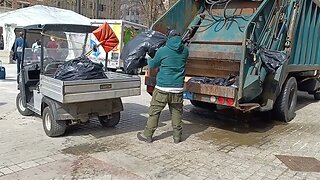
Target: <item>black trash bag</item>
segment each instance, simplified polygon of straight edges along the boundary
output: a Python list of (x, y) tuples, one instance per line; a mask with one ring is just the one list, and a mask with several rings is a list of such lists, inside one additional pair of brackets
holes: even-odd
[(238, 87), (239, 83), (239, 77), (235, 75), (229, 75), (228, 78), (216, 78), (198, 77), (193, 77), (187, 82), (190, 83), (207, 84), (222, 86), (227, 86)]
[(124, 61), (124, 69), (127, 73), (139, 68), (141, 68), (147, 65), (147, 61), (145, 57), (147, 53), (152, 58), (154, 57), (156, 52), (160, 47), (164, 45), (167, 39), (167, 36), (161, 33), (156, 31), (149, 30), (139, 34), (134, 38), (126, 44), (122, 51), (120, 58)]
[(187, 82), (191, 83), (206, 84), (210, 84), (211, 80), (209, 78), (205, 77), (193, 77)]
[(95, 63), (91, 61), (91, 60), (84, 56), (83, 56), (66, 62), (57, 68), (53, 78), (65, 81), (80, 80), (101, 79), (107, 78), (107, 77), (104, 72), (102, 64)]
[(281, 65), (287, 60), (287, 54), (284, 52), (278, 51), (268, 50), (264, 48), (261, 48), (260, 51), (260, 56), (263, 63), (269, 73), (273, 73), (274, 74)]

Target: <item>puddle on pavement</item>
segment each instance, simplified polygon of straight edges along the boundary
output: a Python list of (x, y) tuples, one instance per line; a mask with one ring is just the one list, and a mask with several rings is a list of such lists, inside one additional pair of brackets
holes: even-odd
[(259, 142), (264, 136), (264, 135), (256, 133), (244, 134), (237, 133), (229, 131), (223, 131), (217, 130), (219, 131), (209, 131), (204, 133), (200, 135), (200, 139), (206, 141), (212, 141), (225, 142), (229, 142), (233, 144), (242, 145), (251, 146)]
[(286, 125), (288, 126), (276, 122), (272, 124), (266, 124), (262, 122), (258, 127), (253, 124), (249, 124), (245, 126), (229, 122), (220, 123), (216, 128), (205, 132), (199, 135), (200, 140), (218, 142), (220, 143), (227, 142), (238, 145), (252, 146), (262, 141), (265, 141), (272, 138), (270, 136), (284, 132), (292, 126)]
[(258, 114), (254, 113), (250, 114), (238, 114), (228, 111), (220, 111), (223, 113), (217, 113), (203, 110), (199, 109), (191, 109), (192, 113), (196, 113), (198, 117), (192, 117), (192, 119), (189, 118), (188, 121), (192, 122), (196, 122), (200, 118), (205, 125), (212, 128), (198, 135), (199, 138), (204, 141), (210, 141), (214, 142), (223, 143), (227, 142), (232, 144), (239, 145), (252, 146), (262, 141), (265, 142), (272, 139), (272, 136), (278, 134), (283, 133), (290, 128), (296, 129), (294, 125), (284, 123), (272, 120), (268, 120), (265, 114)]

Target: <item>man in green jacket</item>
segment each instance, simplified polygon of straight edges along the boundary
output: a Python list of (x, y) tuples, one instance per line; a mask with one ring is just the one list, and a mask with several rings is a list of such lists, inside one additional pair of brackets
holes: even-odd
[(183, 99), (183, 92), (185, 73), (185, 67), (187, 59), (189, 55), (189, 51), (184, 45), (182, 39), (178, 33), (172, 30), (169, 34), (168, 39), (165, 46), (160, 48), (156, 53), (154, 58), (148, 60), (148, 64), (150, 68), (160, 68), (156, 78), (156, 86), (153, 92), (152, 99), (150, 104), (149, 113), (149, 117), (145, 128), (143, 132), (137, 134), (138, 139), (147, 142), (151, 143), (153, 134), (158, 126), (159, 117), (161, 112), (168, 103), (171, 114), (171, 116), (173, 131), (173, 135), (174, 143), (178, 143), (181, 142), (182, 128)]

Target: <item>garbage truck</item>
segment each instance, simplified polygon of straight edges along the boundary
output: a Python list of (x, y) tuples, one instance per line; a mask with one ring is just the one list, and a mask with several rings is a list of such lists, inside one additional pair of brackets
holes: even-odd
[[(314, 0), (191, 0), (179, 0), (151, 26), (151, 29), (165, 33), (168, 29), (174, 29), (181, 33), (190, 52), (186, 67), (186, 72), (184, 98), (190, 100), (193, 105), (200, 107), (221, 105), (237, 109), (243, 112), (258, 111), (272, 111), (279, 121), (289, 122), (294, 119), (297, 101), (297, 91), (305, 91), (314, 96), (315, 100), (320, 100), (320, 0)], [(144, 78), (148, 93), (152, 93), (156, 83), (157, 69), (149, 69)]]

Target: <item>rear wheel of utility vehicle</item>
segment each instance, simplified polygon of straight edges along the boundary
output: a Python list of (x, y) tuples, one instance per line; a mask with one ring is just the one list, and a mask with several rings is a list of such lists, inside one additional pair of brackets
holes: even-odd
[(314, 92), (314, 99), (316, 100), (320, 100), (320, 92), (316, 92), (315, 94)]
[(205, 102), (194, 100), (190, 100), (191, 104), (196, 107), (208, 109), (216, 109), (216, 104)]
[(297, 101), (297, 82), (295, 78), (294, 77), (290, 77), (285, 83), (279, 96), (277, 99), (274, 108), (276, 109), (274, 109), (277, 115), (280, 120), (286, 122), (290, 122), (295, 116), (295, 112)]
[(110, 116), (99, 116), (99, 120), (102, 126), (107, 127), (115, 127), (120, 121), (120, 112), (116, 112), (118, 113), (113, 113), (110, 118)]
[(33, 112), (29, 109), (23, 105), (21, 94), (22, 93), (19, 93), (16, 98), (16, 106), (20, 114), (24, 116), (29, 116), (33, 114)]
[(42, 114), (43, 126), (44, 130), (47, 135), (47, 136), (51, 137), (55, 137), (63, 135), (65, 133), (67, 126), (66, 121), (61, 121), (55, 120), (53, 115), (52, 110), (48, 105), (47, 107), (45, 107)]

